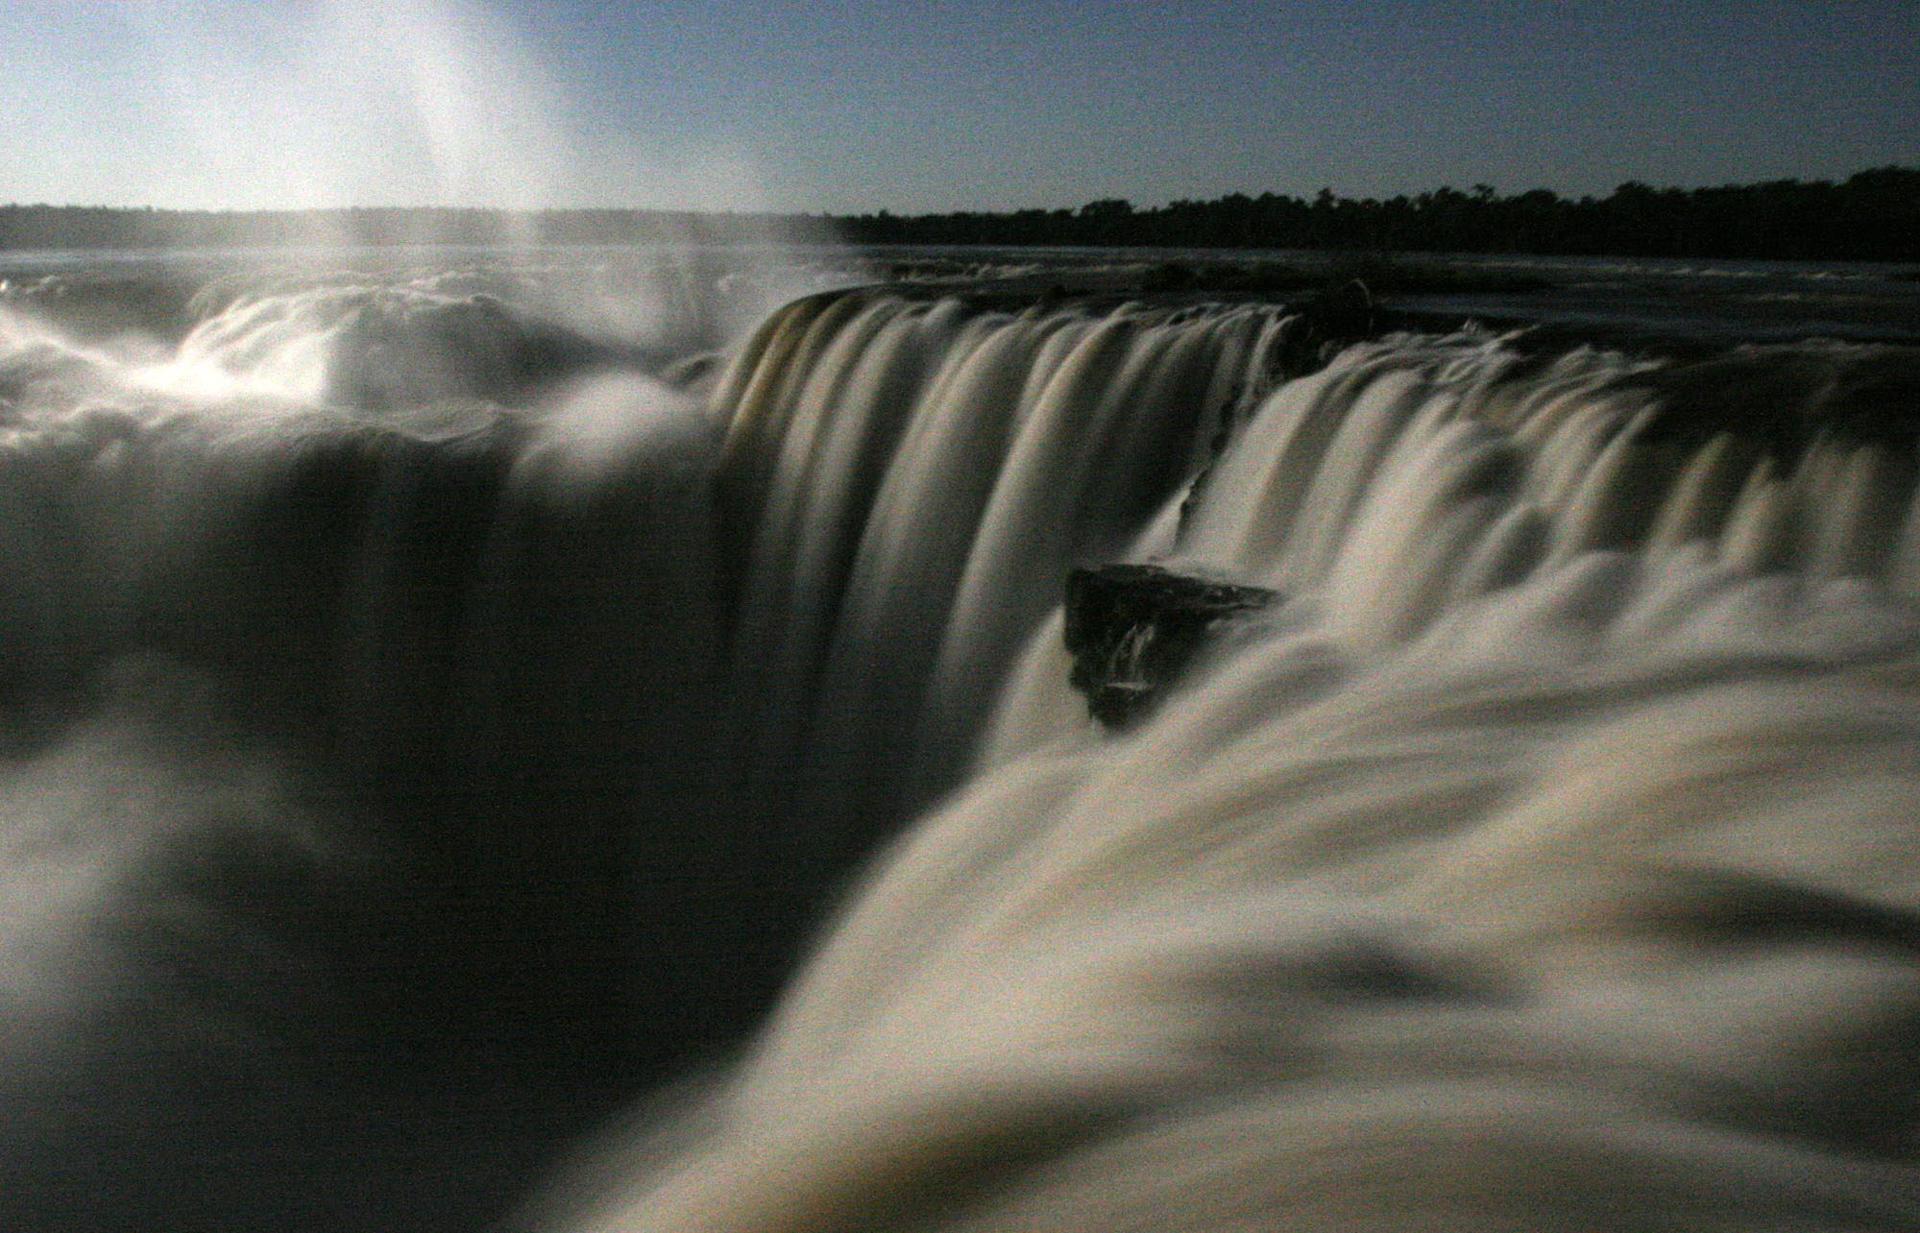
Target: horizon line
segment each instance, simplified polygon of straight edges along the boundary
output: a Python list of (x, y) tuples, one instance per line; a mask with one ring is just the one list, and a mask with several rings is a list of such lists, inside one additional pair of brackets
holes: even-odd
[(1491, 190), (1495, 201), (1544, 193), (1566, 202), (1599, 201), (1634, 186), (1660, 193), (1687, 193), (1781, 185), (1840, 186), (1859, 176), (1879, 172), (1920, 172), (1920, 163), (1893, 162), (1862, 167), (1841, 178), (1806, 178), (1788, 176), (1692, 185), (1656, 184), (1637, 179), (1625, 179), (1606, 193), (1565, 193), (1542, 185), (1504, 192), (1483, 181), (1471, 181), (1466, 189), (1449, 184), (1392, 194), (1353, 196), (1324, 186), (1309, 193), (1267, 189), (1255, 194), (1239, 189), (1207, 198), (1181, 197), (1142, 206), (1122, 197), (1095, 197), (1067, 206), (962, 207), (900, 213), (885, 205), (855, 212), (799, 208), (763, 209), (700, 206), (618, 205), (609, 204), (521, 206), (460, 204), (371, 204), (250, 206), (172, 205), (29, 201), (0, 202), (0, 210), (44, 209), (166, 214), (284, 215), (365, 212), (433, 212), (511, 215), (610, 213), (753, 218), (865, 218), (883, 216), (915, 218), (965, 214), (998, 215), (1069, 212), (1108, 201), (1123, 201), (1136, 210), (1153, 212), (1187, 202), (1205, 203), (1243, 197), (1255, 200), (1274, 198), (1312, 201), (1328, 193), (1336, 200), (1385, 204), (1449, 191), (1471, 196), (1483, 189)]

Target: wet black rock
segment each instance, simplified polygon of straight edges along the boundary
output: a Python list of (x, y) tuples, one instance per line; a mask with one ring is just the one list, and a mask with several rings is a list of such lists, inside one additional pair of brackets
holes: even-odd
[(1328, 288), (1299, 304), (1296, 319), (1290, 323), (1276, 355), (1283, 378), (1303, 376), (1321, 369), (1344, 347), (1373, 336), (1378, 332), (1373, 295), (1365, 282), (1356, 279)]
[(1220, 626), (1267, 606), (1277, 597), (1271, 590), (1182, 574), (1151, 564), (1121, 563), (1072, 569), (1066, 583), (1065, 644), (1073, 659), (1070, 682), (1087, 697), (1091, 714), (1108, 728), (1121, 728), (1143, 716)]

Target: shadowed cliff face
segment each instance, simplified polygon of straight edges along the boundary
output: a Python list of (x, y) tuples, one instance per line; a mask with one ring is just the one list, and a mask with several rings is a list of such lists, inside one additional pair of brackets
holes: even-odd
[(557, 1144), (696, 1053), (721, 1046), (769, 996), (776, 974), (749, 910), (776, 878), (720, 865), (697, 838), (715, 829), (713, 727), (721, 635), (711, 472), (718, 439), (695, 391), (647, 371), (645, 348), (564, 342), (526, 310), (426, 290), (352, 285), (216, 296), (178, 344), (128, 337), (93, 342), (12, 308), (0, 320), (0, 536), (5, 877), (8, 1135), (0, 1148), (0, 1214), (21, 1227), (202, 1227), (232, 1220), (294, 1228), (472, 1228), (507, 1202)]

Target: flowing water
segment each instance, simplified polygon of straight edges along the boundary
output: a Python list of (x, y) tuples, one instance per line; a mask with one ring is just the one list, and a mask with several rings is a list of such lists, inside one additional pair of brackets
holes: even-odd
[[(1911, 871), (1920, 780), (1920, 550), (1913, 423), (1920, 357), (1906, 348), (1811, 341), (1668, 360), (1466, 332), (1370, 339), (1301, 372), (1305, 320), (1274, 304), (1008, 300), (875, 289), (794, 298), (739, 333), (756, 290), (673, 267), (686, 296), (578, 295), (582, 271), (458, 269), (226, 275), (151, 312), (73, 310), (133, 297), (56, 272), (0, 301), (0, 808), (0, 1223), (32, 1228), (468, 1229), (500, 1216), (552, 1228), (1910, 1228), (1920, 1223), (1914, 1130), (1920, 883)], [(1060, 597), (1072, 566), (1126, 560), (1271, 589), (1273, 603), (1223, 627), (1141, 723), (1105, 732), (1070, 685)]]

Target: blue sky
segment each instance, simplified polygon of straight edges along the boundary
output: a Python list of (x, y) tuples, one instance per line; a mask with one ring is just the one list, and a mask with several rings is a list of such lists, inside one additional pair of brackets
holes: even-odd
[(1902, 3), (1408, 3), (1166, 3), (1087, 0), (620, 3), (579, 0), (0, 0), (0, 200), (236, 207), (371, 204), (601, 205), (843, 211), (1063, 206), (1112, 195), (1147, 204), (1237, 191), (1387, 195), (1453, 184), (1600, 193), (1627, 179), (1686, 185), (1784, 177), (1835, 178), (1870, 165), (1920, 162), (1920, 15)]

